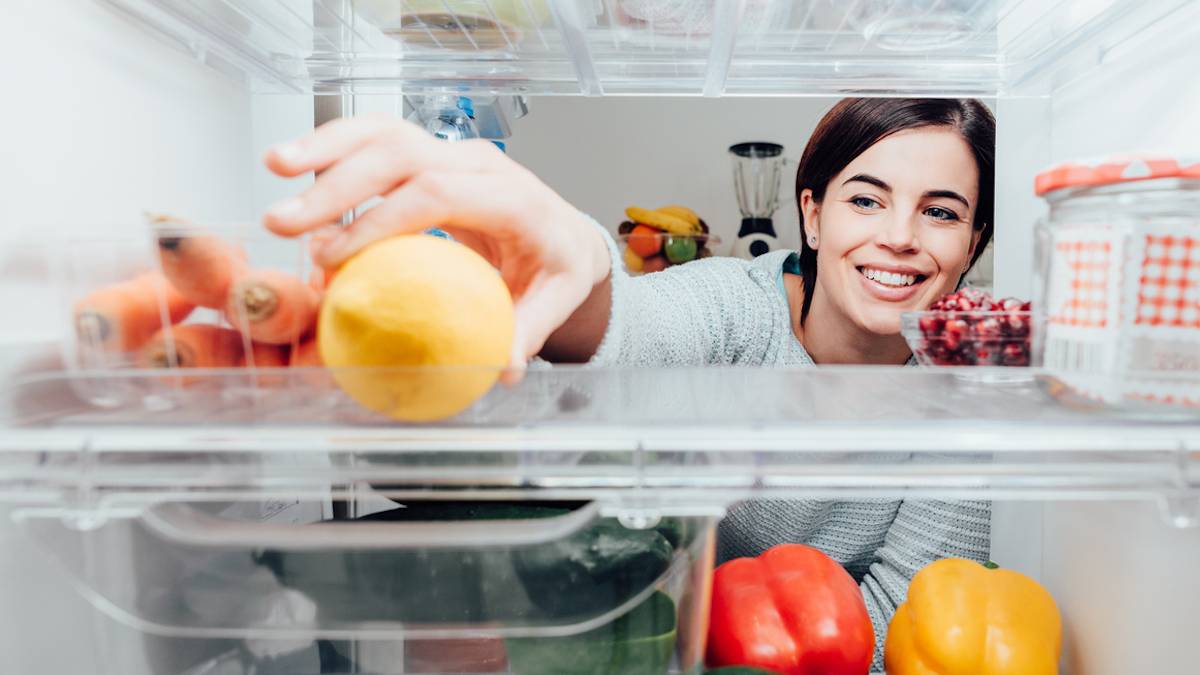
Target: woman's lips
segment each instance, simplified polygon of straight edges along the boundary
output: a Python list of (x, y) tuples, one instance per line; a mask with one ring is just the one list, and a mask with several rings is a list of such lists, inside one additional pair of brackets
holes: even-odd
[(910, 299), (915, 296), (928, 277), (919, 277), (915, 283), (905, 286), (890, 286), (868, 279), (861, 270), (856, 269), (856, 274), (867, 293), (876, 299), (887, 302), (902, 302)]

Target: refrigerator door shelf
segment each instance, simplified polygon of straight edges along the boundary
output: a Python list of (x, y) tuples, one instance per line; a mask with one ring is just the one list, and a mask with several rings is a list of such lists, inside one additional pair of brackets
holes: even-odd
[(1185, 23), (1186, 0), (1046, 3), (1039, 0), (865, 1), (703, 0), (696, 2), (644, 2), (640, 0), (416, 0), (403, 3), (378, 0), (101, 0), (175, 41), (202, 60), (233, 73), (257, 90), (347, 94), (453, 89), (474, 93), (569, 94), (772, 95), (839, 95), (851, 93), (994, 96), (1041, 93), (1095, 67), (1121, 45), (1167, 17)]

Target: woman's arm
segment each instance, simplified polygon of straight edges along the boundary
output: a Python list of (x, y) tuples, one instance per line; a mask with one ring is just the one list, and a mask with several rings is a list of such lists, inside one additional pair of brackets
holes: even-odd
[(876, 633), (876, 647), (872, 670), (883, 671), (883, 649), (888, 626), (897, 607), (905, 601), (909, 584), (916, 572), (933, 561), (951, 556), (984, 562), (988, 559), (990, 544), (990, 503), (983, 501), (914, 500), (903, 502), (886, 534), (884, 543), (860, 585)]
[(549, 361), (649, 367), (662, 366), (694, 366), (716, 364), (761, 364), (777, 321), (781, 320), (772, 301), (773, 286), (765, 289), (751, 275), (748, 262), (730, 258), (710, 258), (649, 275), (632, 278), (622, 267), (618, 250), (613, 238), (600, 228), (611, 258), (609, 279), (599, 285), (560, 328), (551, 335), (541, 355)]

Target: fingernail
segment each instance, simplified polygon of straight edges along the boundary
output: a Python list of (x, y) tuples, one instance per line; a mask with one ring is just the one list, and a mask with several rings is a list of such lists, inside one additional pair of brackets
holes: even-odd
[(288, 142), (273, 147), (272, 151), (278, 159), (288, 162), (292, 162), (296, 161), (300, 158), (302, 151), (299, 145), (293, 142)]
[(292, 197), (276, 204), (268, 210), (267, 214), (273, 218), (280, 219), (286, 219), (297, 215), (302, 212), (304, 208), (304, 204), (302, 199), (298, 197)]

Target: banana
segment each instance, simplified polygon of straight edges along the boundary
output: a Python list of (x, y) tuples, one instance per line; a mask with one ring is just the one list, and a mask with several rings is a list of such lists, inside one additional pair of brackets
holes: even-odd
[(669, 206), (660, 207), (657, 211), (681, 218), (689, 222), (697, 232), (700, 230), (699, 224), (701, 220), (696, 212), (685, 206), (677, 205), (667, 205)]
[(625, 212), (632, 221), (654, 227), (670, 234), (685, 235), (696, 234), (699, 230), (698, 226), (694, 228), (690, 222), (680, 217), (658, 211), (654, 211), (630, 205)]

